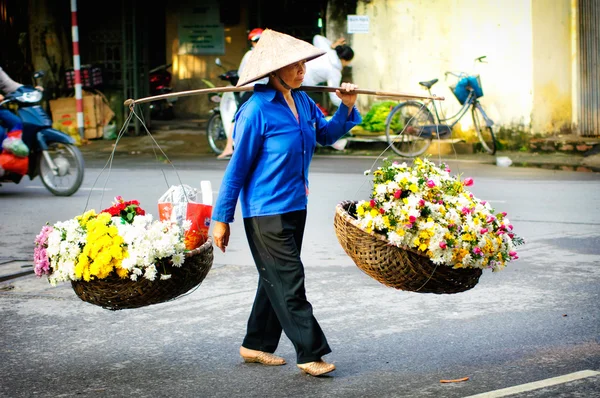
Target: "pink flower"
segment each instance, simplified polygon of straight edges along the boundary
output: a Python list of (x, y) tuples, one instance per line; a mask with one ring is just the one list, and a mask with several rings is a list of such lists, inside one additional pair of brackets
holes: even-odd
[(381, 214), (385, 214), (385, 210), (383, 208), (379, 208), (380, 215)]
[(418, 203), (420, 207), (424, 207), (425, 205), (425, 201), (422, 199), (418, 201), (420, 202)]
[(375, 208), (376, 206), (376, 201), (373, 199), (371, 199), (369, 203), (370, 205), (370, 207)]
[(510, 257), (513, 258), (517, 258), (517, 252), (515, 251), (510, 251), (509, 254)]
[(474, 182), (472, 178), (471, 177), (467, 177), (463, 182), (463, 185), (466, 186), (472, 186)]
[(430, 179), (428, 181), (427, 179), (426, 185), (430, 188), (432, 188), (436, 186), (434, 181)]
[(50, 265), (46, 250), (47, 246), (47, 240), (49, 235), (53, 230), (53, 226), (46, 225), (42, 227), (40, 233), (36, 237), (34, 243), (35, 243), (34, 252), (34, 270), (35, 274), (39, 277), (43, 275), (50, 275)]
[(480, 234), (482, 234), (482, 235), (488, 232), (489, 230), (486, 228), (484, 228), (480, 230)]
[(448, 174), (449, 173), (451, 172), (451, 169), (448, 167), (446, 167), (445, 170)]
[(482, 253), (481, 249), (479, 247), (475, 247), (473, 250), (473, 253), (477, 255), (481, 255)]
[(416, 217), (414, 216), (409, 216), (409, 220), (411, 224), (415, 222), (416, 221)]
[(443, 241), (439, 243), (439, 247), (442, 249), (446, 249), (447, 247), (447, 246), (446, 242)]
[(485, 201), (484, 201), (481, 201), (481, 203), (484, 207), (487, 202)]
[(494, 221), (495, 221), (495, 217), (492, 216), (488, 216), (486, 220), (486, 223), (490, 224), (491, 223)]
[(461, 210), (464, 215), (468, 214), (472, 211), (469, 208), (465, 207), (464, 206)]
[(397, 199), (399, 199), (401, 197), (402, 191), (403, 190), (398, 189), (400, 190), (396, 190), (394, 193), (394, 197)]
[(507, 215), (507, 213), (505, 212), (503, 212), (501, 213), (503, 217), (506, 217)]

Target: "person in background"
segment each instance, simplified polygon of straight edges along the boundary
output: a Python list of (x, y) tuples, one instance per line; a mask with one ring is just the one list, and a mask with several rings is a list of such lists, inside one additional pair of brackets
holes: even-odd
[[(320, 35), (315, 35), (313, 39), (313, 45), (318, 48), (327, 51), (325, 55), (317, 58), (306, 63), (306, 75), (303, 85), (314, 86), (324, 83), (331, 87), (339, 87), (342, 79), (342, 72), (343, 68), (349, 66), (354, 57), (354, 52), (350, 46), (346, 45), (344, 38), (339, 38), (333, 43), (325, 37)], [(331, 102), (338, 108), (340, 104), (340, 100), (333, 92), (329, 94)]]
[[(242, 59), (238, 68), (238, 75), (242, 75), (241, 74), (252, 50), (257, 44), (261, 36), (263, 29), (259, 28), (255, 28), (249, 32), (248, 37), (249, 42), (251, 47), (244, 55)], [(229, 159), (233, 152), (233, 139), (232, 134), (234, 126), (232, 123), (231, 131), (227, 132), (227, 139), (226, 146), (221, 154), (217, 156), (217, 159)], [(251, 91), (247, 91), (242, 93), (240, 97), (240, 102), (238, 108), (239, 109), (243, 103), (249, 99), (253, 92)], [(263, 79), (256, 82), (249, 84), (249, 86), (253, 86), (254, 84), (259, 83), (266, 84), (269, 79)]]
[[(14, 92), (24, 85), (20, 83), (16, 82), (0, 67), (0, 101), (4, 100), (4, 95)], [(22, 130), (22, 124), (21, 119), (9, 110), (4, 108), (0, 108), (0, 120), (2, 121), (8, 132), (16, 130)], [(2, 132), (0, 130), (0, 145), (5, 136), (1, 136)]]
[[(17, 145), (24, 145), (22, 142), (22, 131), (23, 127), (21, 119), (7, 108), (0, 107), (0, 122), (4, 128), (0, 128), (0, 175), (3, 175), (5, 170), (22, 175), (26, 174), (28, 170), (28, 156), (17, 156), (12, 152), (10, 148), (17, 143)], [(16, 82), (0, 67), (0, 101), (4, 100), (4, 95), (12, 93), (18, 90), (23, 84)]]
[[(331, 87), (339, 87), (342, 79), (342, 74), (343, 68), (349, 66), (354, 57), (354, 52), (351, 47), (347, 45), (344, 38), (340, 38), (333, 42), (321, 35), (315, 35), (313, 38), (313, 45), (318, 48), (326, 52), (323, 56), (317, 58), (306, 63), (306, 75), (303, 85), (314, 86), (325, 84)], [(340, 104), (340, 100), (334, 92), (329, 92), (329, 98), (332, 104), (337, 108)], [(341, 139), (332, 146), (336, 149), (341, 150), (345, 148), (346, 143), (346, 139)], [(321, 93), (311, 93), (309, 94), (318, 104), (320, 101)]]
[(283, 331), (292, 342), (295, 349), (297, 366), (304, 372), (313, 376), (319, 376), (335, 370), (335, 365), (324, 361), (322, 357), (332, 351), (313, 313), (313, 307), (306, 297), (304, 267), (300, 257), (306, 220), (309, 189), (308, 173), (316, 144), (330, 145), (362, 120), (354, 105), (357, 98), (356, 85), (343, 82), (336, 94), (342, 102), (330, 121), (326, 119), (313, 100), (304, 92), (299, 90), (305, 75), (305, 62), (325, 53), (311, 44), (282, 33), (266, 29), (244, 68), (237, 86), (241, 86), (268, 77), (268, 85), (255, 84), (253, 96), (237, 111), (234, 132), (235, 149), (225, 172), (213, 211), (213, 238), (216, 246), (224, 252), (229, 244), (230, 230), (239, 197), (247, 240), (259, 275), (257, 291), (247, 325), (246, 335), (239, 352), (245, 362), (253, 362), (268, 365), (285, 365), (285, 359), (274, 355)]

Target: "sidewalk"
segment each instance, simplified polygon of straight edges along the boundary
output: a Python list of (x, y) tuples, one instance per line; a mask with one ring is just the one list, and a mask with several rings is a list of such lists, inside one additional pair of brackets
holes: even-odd
[[(511, 167), (528, 167), (581, 172), (600, 172), (600, 138), (568, 137), (553, 137), (531, 141), (537, 152), (499, 151), (494, 157), (484, 153), (473, 153), (472, 148), (463, 143), (453, 143), (444, 140), (440, 145), (432, 144), (428, 152), (433, 156), (441, 156), (446, 159), (455, 159), (496, 165), (498, 158), (509, 158), (512, 163)], [(133, 130), (119, 141), (115, 149), (115, 140), (89, 140), (79, 147), (86, 159), (107, 159), (114, 149), (116, 156), (148, 156), (164, 158), (163, 154), (157, 148), (157, 144), (169, 159), (180, 159), (217, 158), (208, 145), (205, 129), (206, 119), (194, 119), (192, 120), (154, 121), (148, 129), (152, 136), (148, 136), (142, 128), (140, 136), (133, 136)], [(350, 142), (344, 150), (339, 151), (329, 147), (319, 147), (315, 156), (359, 156), (376, 157), (386, 150), (387, 146), (386, 142)], [(396, 155), (389, 148), (385, 153), (390, 157)]]

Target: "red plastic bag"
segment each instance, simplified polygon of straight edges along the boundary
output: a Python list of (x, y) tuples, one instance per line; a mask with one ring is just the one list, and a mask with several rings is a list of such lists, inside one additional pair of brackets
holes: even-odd
[[(23, 157), (17, 156), (10, 152), (5, 149), (4, 148), (0, 154), (0, 167), (7, 171), (16, 173), (20, 175), (24, 175), (27, 174), (29, 161), (28, 156)], [(14, 130), (9, 132), (8, 131), (6, 140), (10, 139), (15, 140), (22, 140), (22, 130)]]
[(185, 220), (191, 221), (191, 227), (185, 232), (184, 239), (186, 249), (191, 250), (198, 247), (208, 240), (209, 231), (212, 214), (212, 206), (196, 202), (197, 190), (186, 185), (184, 186), (173, 186), (160, 198), (158, 203), (159, 217), (161, 221), (171, 220), (176, 222), (181, 226)]
[[(198, 203), (189, 202), (185, 204), (178, 203), (177, 206), (185, 205), (186, 209), (185, 215), (185, 219), (191, 221), (191, 227), (185, 232), (184, 239), (186, 249), (191, 250), (200, 246), (208, 239), (210, 223), (212, 214), (212, 206), (210, 206)], [(158, 203), (160, 219), (162, 221), (173, 219), (173, 203)]]
[(0, 167), (6, 171), (13, 172), (18, 174), (23, 175), (27, 174), (28, 170), (28, 165), (29, 161), (28, 157), (18, 157), (13, 154), (3, 151), (0, 155)]

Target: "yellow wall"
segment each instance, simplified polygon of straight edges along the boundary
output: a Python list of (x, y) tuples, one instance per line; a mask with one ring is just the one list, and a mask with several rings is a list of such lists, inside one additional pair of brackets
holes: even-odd
[[(248, 49), (247, 28), (245, 24), (230, 26), (225, 26), (225, 55), (178, 55), (178, 30), (177, 7), (172, 7), (167, 13), (166, 41), (167, 45), (167, 59), (171, 59), (173, 64), (173, 91), (183, 91), (206, 88), (201, 79), (207, 79), (217, 86), (225, 86), (226, 82), (219, 80), (217, 76), (226, 71), (215, 64), (216, 57), (220, 58), (223, 65), (227, 70), (237, 69), (243, 56)], [(214, 104), (210, 102), (207, 95), (203, 94), (179, 98), (176, 104), (178, 115), (190, 117), (207, 117)], [(243, 7), (240, 21), (246, 21), (246, 11)]]
[(533, 100), (532, 127), (534, 132), (549, 133), (570, 130), (572, 117), (571, 46), (571, 1), (543, 0), (533, 0), (533, 10), (532, 28), (533, 36)]
[[(497, 125), (533, 127), (535, 132), (570, 121), (571, 113), (566, 104), (571, 102), (570, 35), (570, 0), (375, 0), (358, 3), (357, 14), (370, 16), (370, 33), (349, 35), (356, 54), (353, 64), (353, 77), (358, 86), (367, 89), (426, 94), (417, 82), (437, 78), (441, 79), (433, 88), (432, 93), (447, 97), (441, 103), (451, 116), (460, 106), (447, 87), (452, 81), (444, 81), (444, 70), (480, 73), (484, 94), (481, 102)], [(363, 96), (360, 100), (361, 109), (366, 109), (376, 98)], [(474, 64), (472, 59), (487, 54), (487, 64)], [(465, 121), (470, 125), (470, 118), (466, 117)]]

